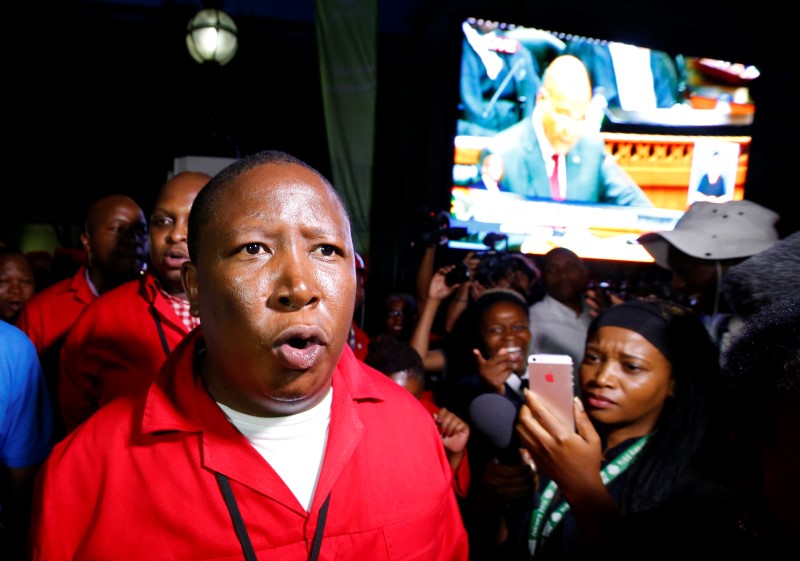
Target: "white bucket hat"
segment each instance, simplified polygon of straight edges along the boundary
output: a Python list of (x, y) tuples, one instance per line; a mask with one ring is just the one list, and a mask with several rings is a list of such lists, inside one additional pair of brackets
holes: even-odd
[(721, 260), (750, 257), (772, 246), (779, 238), (775, 225), (780, 217), (776, 212), (747, 200), (735, 200), (722, 203), (700, 201), (693, 203), (671, 231), (645, 233), (636, 240), (651, 254), (658, 265), (668, 269), (667, 259), (669, 244), (694, 258), (712, 260)]

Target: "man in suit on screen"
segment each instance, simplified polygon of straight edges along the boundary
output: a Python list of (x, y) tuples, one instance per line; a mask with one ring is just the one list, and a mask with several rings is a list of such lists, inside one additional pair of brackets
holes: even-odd
[(591, 84), (585, 66), (578, 58), (567, 55), (556, 57), (544, 72), (543, 85), (538, 91), (534, 110), (531, 116), (494, 137), (484, 153), (499, 155), (503, 163), (503, 182), (508, 190), (529, 198), (647, 207), (654, 206), (642, 190), (606, 151), (604, 141), (600, 135), (585, 125), (592, 96)]

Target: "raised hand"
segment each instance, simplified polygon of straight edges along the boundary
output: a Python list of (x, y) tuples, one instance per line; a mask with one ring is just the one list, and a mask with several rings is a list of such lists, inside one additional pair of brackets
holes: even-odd
[(434, 419), (439, 429), (445, 449), (449, 458), (451, 454), (462, 454), (467, 444), (470, 433), (469, 425), (459, 417), (452, 412), (443, 407), (434, 415)]
[(505, 394), (505, 382), (508, 377), (515, 370), (519, 356), (505, 348), (500, 348), (496, 355), (488, 359), (484, 359), (481, 353), (478, 349), (472, 349), (478, 363), (480, 376), (482, 384), (501, 394)]
[(524, 447), (529, 451), (538, 470), (556, 483), (567, 499), (587, 492), (594, 493), (604, 488), (600, 475), (602, 452), (600, 437), (582, 407), (580, 400), (576, 397), (574, 409), (576, 433), (568, 426), (562, 424), (530, 390), (524, 390), (525, 403), (520, 410), (516, 430)]

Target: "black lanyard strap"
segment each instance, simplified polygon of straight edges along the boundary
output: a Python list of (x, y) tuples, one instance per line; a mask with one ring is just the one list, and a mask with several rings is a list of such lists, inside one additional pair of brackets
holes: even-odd
[(251, 543), (231, 487), (228, 478), (224, 475), (217, 472), (215, 474), (219, 484), (233, 523), (235, 531), (242, 547), (246, 561), (257, 561), (257, 559)]
[(153, 302), (150, 302), (150, 307), (159, 335), (162, 346), (166, 356), (169, 356), (170, 350), (157, 310), (156, 310)]
[[(222, 494), (231, 517), (235, 531), (242, 547), (246, 561), (257, 561), (257, 558), (245, 526), (229, 481), (225, 475), (217, 472), (215, 475), (220, 486)], [(324, 502), (320, 510), (314, 537), (311, 550), (309, 557), (309, 561), (317, 561), (320, 552), (330, 498), (330, 492)]]
[(315, 561), (318, 559), (320, 550), (321, 549), (322, 539), (326, 522), (328, 507), (330, 499), (330, 492), (329, 492), (320, 510), (319, 514), (311, 551), (309, 557), (309, 561)]

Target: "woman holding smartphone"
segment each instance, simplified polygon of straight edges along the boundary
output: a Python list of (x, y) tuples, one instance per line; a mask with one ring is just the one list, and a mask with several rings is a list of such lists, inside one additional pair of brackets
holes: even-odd
[(717, 353), (699, 318), (692, 311), (670, 302), (633, 300), (606, 309), (590, 325), (584, 359), (580, 368), (581, 399), (574, 400), (576, 430), (564, 425), (528, 390), (515, 427), (522, 443), (531, 454), (540, 473), (540, 484), (527, 535), (527, 546), (532, 559), (578, 559), (599, 555), (613, 555), (615, 559), (674, 557), (690, 550), (698, 556), (720, 553), (719, 540), (709, 538), (734, 527), (733, 508), (725, 489), (700, 475), (701, 455), (709, 441), (710, 390), (718, 375)]

